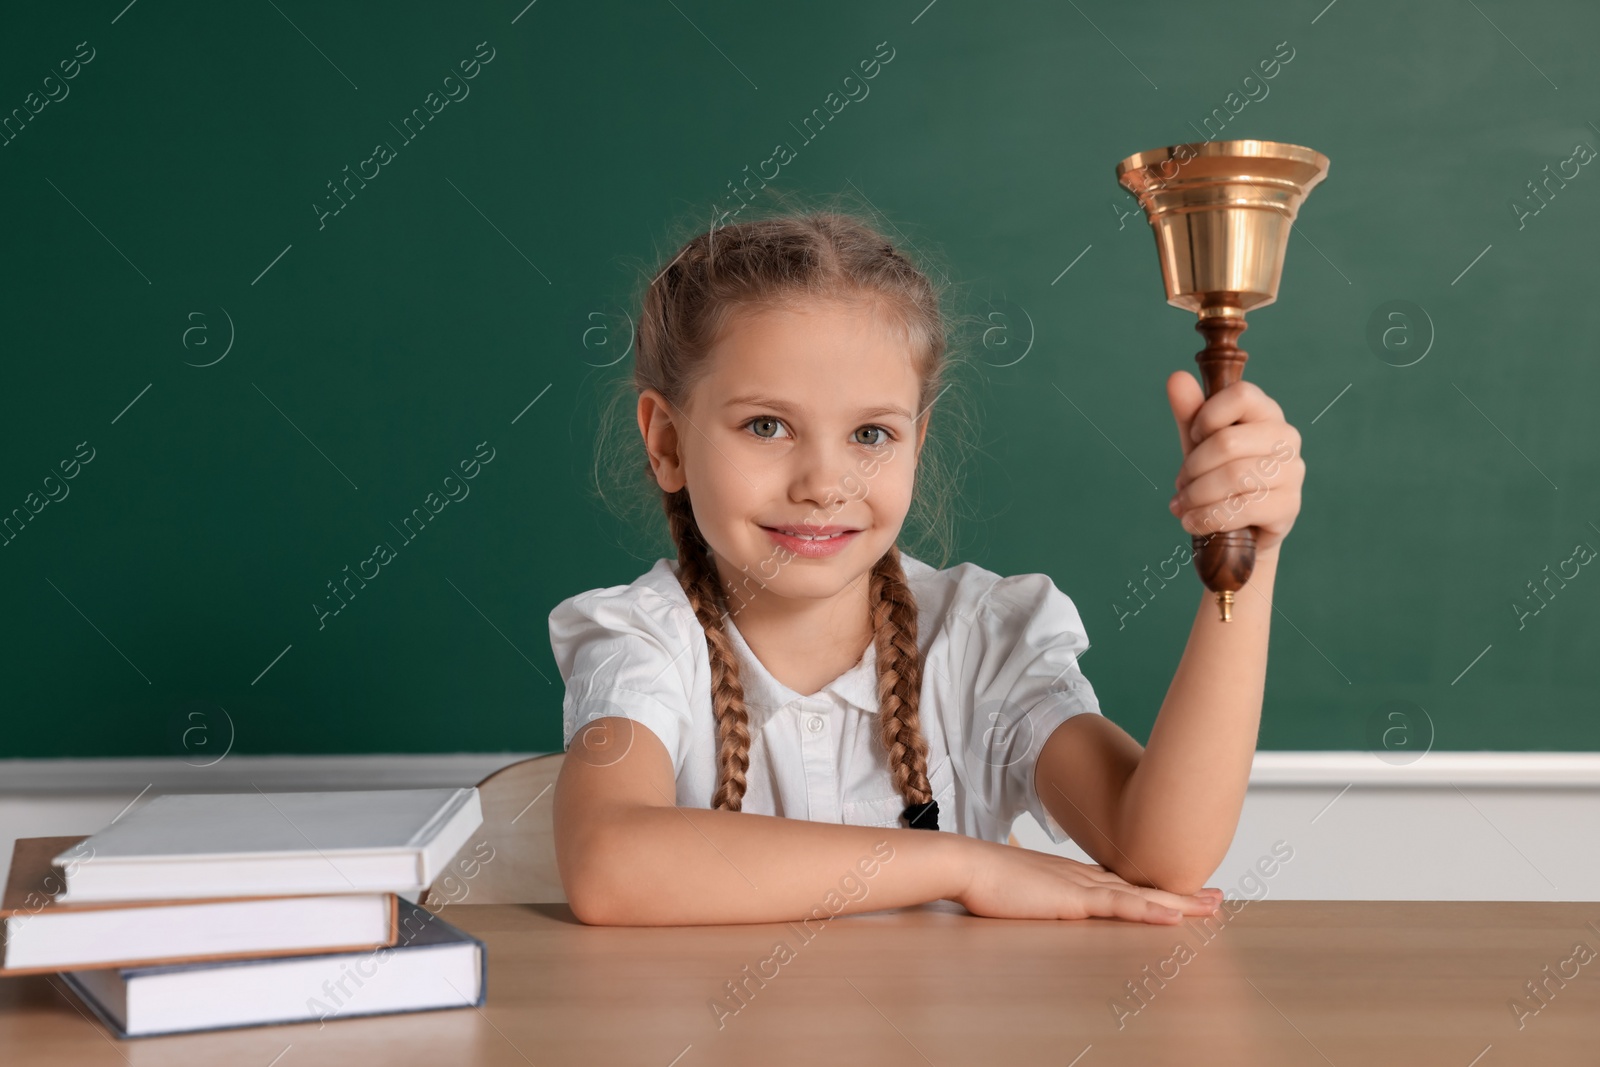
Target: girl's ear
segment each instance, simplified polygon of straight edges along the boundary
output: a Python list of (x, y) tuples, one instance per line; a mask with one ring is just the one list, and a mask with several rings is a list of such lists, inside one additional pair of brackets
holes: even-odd
[(659, 486), (667, 493), (680, 491), (686, 484), (679, 448), (677, 430), (670, 413), (670, 405), (656, 389), (646, 389), (641, 391), (638, 403), (637, 418), (652, 469)]

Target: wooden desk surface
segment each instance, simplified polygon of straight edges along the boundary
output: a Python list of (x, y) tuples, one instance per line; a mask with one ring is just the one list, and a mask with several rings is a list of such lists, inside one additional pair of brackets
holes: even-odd
[[(1489, 1067), (1600, 1064), (1600, 903), (1268, 901), (1217, 913), (1210, 926), (1157, 927), (1111, 920), (1044, 922), (976, 918), (950, 902), (817, 921), (806, 936), (796, 923), (675, 928), (600, 928), (578, 924), (565, 905), (466, 905), (445, 907), (440, 914), (488, 944), (489, 975), (486, 1007), (121, 1041), (110, 1038), (52, 975), (0, 980), (0, 1065), (311, 1067), (619, 1064), (682, 1067), (704, 1064), (909, 1065), (1288, 1065)], [(728, 985), (749, 975), (745, 1002), (731, 998)], [(1541, 986), (1542, 1008), (1525, 984)], [(1144, 985), (1142, 1005), (1127, 984)]]

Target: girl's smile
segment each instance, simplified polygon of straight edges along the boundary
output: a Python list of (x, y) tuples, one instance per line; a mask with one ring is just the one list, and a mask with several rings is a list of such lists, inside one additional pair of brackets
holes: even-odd
[(827, 558), (836, 555), (853, 542), (861, 531), (853, 528), (836, 526), (819, 527), (806, 525), (781, 527), (761, 526), (774, 542), (799, 557), (811, 559)]

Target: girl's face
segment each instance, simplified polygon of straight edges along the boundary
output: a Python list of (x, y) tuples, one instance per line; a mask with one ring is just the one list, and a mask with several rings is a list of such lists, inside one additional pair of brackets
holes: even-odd
[[(789, 309), (737, 313), (708, 355), (707, 372), (694, 388), (685, 409), (671, 414), (654, 389), (640, 395), (639, 418), (658, 483), (670, 493), (687, 485), (697, 524), (712, 551), (731, 614), (770, 598), (825, 599), (838, 597), (893, 546), (910, 505), (917, 459), (928, 422), (917, 410), (920, 384), (909, 342), (868, 304), (811, 302)], [(840, 534), (830, 540), (804, 540), (795, 534)]]

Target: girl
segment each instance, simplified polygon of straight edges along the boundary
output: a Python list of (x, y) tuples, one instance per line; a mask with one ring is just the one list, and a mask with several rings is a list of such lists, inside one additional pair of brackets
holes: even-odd
[[(978, 916), (1063, 919), (1101, 916), (1164, 924), (1215, 911), (1222, 893), (1201, 886), (1221, 861), (1237, 826), (1258, 729), (1278, 547), (1297, 516), (1303, 472), (1299, 435), (1260, 388), (1242, 381), (1206, 399), (1193, 375), (1175, 372), (1166, 385), (1184, 456), (1171, 508), (1191, 534), (1257, 526), (1256, 570), (1227, 624), (1203, 589), (1189, 640), (1145, 748), (1104, 716), (1075, 659), (1089, 644), (1075, 606), (1043, 573), (1002, 577), (969, 563), (938, 570), (900, 551), (896, 543), (913, 496), (925, 434), (947, 370), (945, 324), (930, 280), (870, 226), (844, 213), (822, 212), (730, 224), (690, 239), (645, 289), (636, 356), (637, 422), (677, 552), (628, 585), (594, 589), (563, 601), (549, 616), (552, 645), (563, 678), (566, 755), (553, 798), (558, 869), (573, 912), (584, 923), (636, 925), (767, 922), (953, 900)], [(1075, 840), (1097, 865), (1004, 844), (1013, 819), (1026, 809), (1059, 841)], [(1253, 477), (1262, 491), (1235, 507)]]

